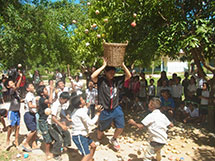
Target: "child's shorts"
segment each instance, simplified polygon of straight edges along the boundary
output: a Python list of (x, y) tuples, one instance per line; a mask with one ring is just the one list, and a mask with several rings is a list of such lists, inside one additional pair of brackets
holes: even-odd
[(125, 124), (124, 118), (124, 114), (120, 106), (117, 106), (115, 109), (111, 110), (103, 110), (100, 115), (99, 120), (99, 129), (100, 131), (104, 131), (109, 128), (110, 128), (110, 127), (113, 121), (117, 129), (118, 128), (124, 128)]
[(144, 155), (143, 160), (146, 161), (150, 161), (154, 158), (158, 159), (156, 160), (161, 160), (161, 150), (164, 145), (164, 144), (157, 143), (155, 142), (151, 142), (150, 145), (147, 146), (144, 152)]
[(41, 132), (45, 143), (51, 143), (52, 141), (51, 134), (50, 136), (49, 129), (49, 125), (47, 121), (45, 120), (41, 120), (39, 119), (38, 123), (39, 121), (39, 128)]
[(12, 126), (12, 127), (16, 125), (20, 125), (20, 112), (18, 111), (9, 111), (8, 114), (8, 121), (10, 126)]
[(24, 115), (24, 121), (29, 132), (30, 131), (36, 131), (37, 127), (36, 121), (36, 117), (34, 113), (26, 112)]
[(81, 152), (83, 156), (90, 154), (89, 145), (94, 141), (88, 137), (87, 137), (80, 135), (75, 135), (77, 136), (72, 136), (73, 141)]

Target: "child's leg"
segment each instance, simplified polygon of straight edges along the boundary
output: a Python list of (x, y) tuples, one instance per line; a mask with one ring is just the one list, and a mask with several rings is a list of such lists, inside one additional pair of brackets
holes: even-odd
[(84, 156), (81, 161), (92, 161), (93, 159), (94, 154), (96, 149), (96, 146), (94, 142), (93, 141), (90, 145), (90, 154)]
[(156, 159), (157, 161), (161, 161), (161, 149), (159, 149), (156, 153)]
[(28, 148), (26, 149), (31, 149), (30, 145), (29, 144), (32, 139), (33, 142), (33, 139), (36, 133), (36, 131), (31, 131), (28, 135), (24, 143), (23, 142), (24, 147)]
[(51, 125), (53, 126), (49, 127), (49, 131), (48, 131), (53, 140), (55, 141), (53, 145), (52, 150), (53, 154), (57, 155), (61, 154), (61, 149), (63, 144), (63, 140), (61, 134), (60, 134), (58, 129), (56, 128), (59, 128), (55, 125)]
[(12, 126), (8, 126), (7, 139), (6, 144), (9, 145), (10, 145), (10, 138), (12, 131), (13, 127)]
[(104, 133), (102, 131), (98, 130), (97, 131), (97, 139), (100, 140), (101, 140)]
[(35, 133), (32, 138), (32, 149), (34, 149), (38, 148), (36, 141), (37, 136), (37, 132), (35, 130)]
[(18, 144), (19, 134), (20, 125), (16, 125), (15, 128), (15, 142), (14, 142), (17, 147), (18, 147), (19, 143)]
[(48, 160), (49, 159), (53, 157), (53, 155), (50, 151), (51, 144), (49, 143), (45, 143), (45, 152)]
[(68, 130), (66, 131), (62, 130), (63, 138), (64, 142), (63, 140), (64, 146), (64, 147), (68, 147), (71, 146), (71, 136), (69, 131)]
[(94, 142), (93, 141), (90, 145), (90, 150), (91, 160), (93, 160), (93, 158), (96, 148), (96, 146)]

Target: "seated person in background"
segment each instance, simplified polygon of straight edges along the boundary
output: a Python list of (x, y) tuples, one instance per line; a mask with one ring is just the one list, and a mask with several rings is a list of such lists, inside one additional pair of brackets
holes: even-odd
[(198, 123), (202, 120), (201, 119), (199, 116), (199, 112), (198, 108), (194, 107), (197, 105), (193, 102), (191, 102), (187, 105), (189, 106), (184, 109), (188, 115), (183, 121), (185, 123)]
[(173, 99), (170, 94), (169, 90), (162, 90), (161, 93), (161, 112), (162, 112), (166, 115), (168, 119), (172, 121), (173, 119), (175, 108), (174, 100)]
[(188, 108), (188, 106), (187, 108), (184, 101), (181, 101), (179, 104), (179, 106), (175, 112), (175, 119), (179, 121), (183, 121), (185, 117), (186, 118), (188, 115), (188, 113), (184, 110)]

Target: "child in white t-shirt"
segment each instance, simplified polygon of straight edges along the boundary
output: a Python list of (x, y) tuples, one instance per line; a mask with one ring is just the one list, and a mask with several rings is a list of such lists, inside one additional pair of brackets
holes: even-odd
[[(25, 101), (25, 108), (24, 121), (29, 132), (29, 133), (26, 139), (23, 143), (22, 147), (24, 151), (29, 152), (33, 151), (32, 150), (37, 148), (36, 142), (37, 132), (36, 114), (37, 111), (36, 98), (34, 94), (35, 90), (34, 86), (31, 82), (30, 84), (27, 84), (26, 89), (29, 92), (26, 94)], [(29, 144), (32, 140), (32, 149), (31, 148)]]
[(205, 123), (206, 119), (206, 115), (208, 115), (208, 107), (210, 94), (209, 90), (209, 86), (208, 83), (204, 82), (202, 87), (201, 96), (200, 94), (199, 99), (201, 99), (200, 104), (199, 113), (201, 118), (201, 122)]
[(163, 146), (167, 143), (167, 127), (172, 126), (174, 126), (173, 125), (164, 114), (161, 113), (159, 109), (161, 105), (161, 102), (159, 98), (155, 98), (155, 97), (151, 99), (149, 103), (148, 108), (148, 109), (153, 112), (149, 114), (141, 121), (141, 124), (137, 123), (132, 119), (129, 120), (128, 123), (137, 127), (141, 129), (141, 128), (146, 127), (148, 128), (150, 144), (149, 145), (146, 149), (144, 153), (144, 157), (143, 160), (152, 160), (155, 156), (156, 154), (156, 159), (159, 161), (161, 160), (160, 150), (161, 150)]
[(187, 122), (192, 123), (196, 123), (200, 122), (199, 112), (198, 108), (195, 108), (195, 104), (192, 102), (191, 101), (188, 105), (188, 107), (184, 106), (186, 107), (184, 109), (188, 116), (182, 121), (185, 123), (189, 123)]
[[(92, 160), (96, 149), (96, 146), (93, 140), (89, 138), (90, 126), (94, 125), (98, 120), (101, 110), (100, 110), (96, 113), (94, 118), (92, 119), (88, 116), (87, 111), (88, 113), (88, 109), (86, 106), (85, 100), (79, 95), (77, 95), (72, 97), (71, 101), (72, 107), (73, 105), (74, 110), (71, 115), (72, 127), (72, 139), (75, 144), (82, 154), (83, 156), (82, 161), (88, 161)], [(90, 150), (89, 148), (90, 145)]]
[(89, 81), (88, 85), (88, 89), (87, 87), (85, 94), (86, 92), (86, 103), (90, 104), (89, 105), (88, 110), (88, 114), (92, 119), (95, 115), (95, 107), (97, 103), (98, 92), (96, 88), (94, 88), (94, 85), (92, 81)]

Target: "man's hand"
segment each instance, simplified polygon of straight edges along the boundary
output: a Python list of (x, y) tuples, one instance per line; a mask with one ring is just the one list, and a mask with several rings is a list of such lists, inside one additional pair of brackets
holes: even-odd
[(70, 76), (68, 77), (71, 82), (72, 80), (74, 79)]
[(69, 130), (68, 129), (68, 127), (66, 125), (62, 125), (62, 129), (65, 131)]

